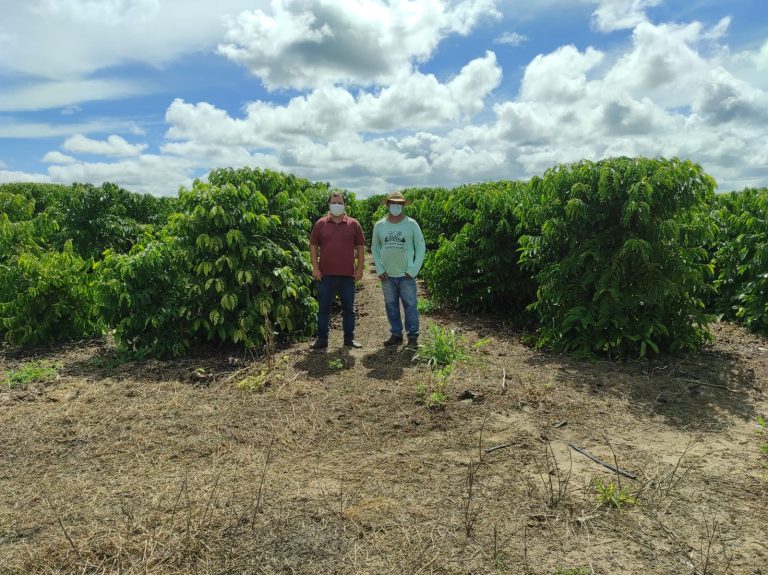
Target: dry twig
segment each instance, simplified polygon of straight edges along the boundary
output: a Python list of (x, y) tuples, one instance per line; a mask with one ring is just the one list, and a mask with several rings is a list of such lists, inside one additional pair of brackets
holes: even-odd
[(613, 471), (631, 479), (636, 479), (636, 475), (634, 473), (621, 469), (616, 466), (609, 464), (605, 462), (583, 449), (577, 446), (570, 442), (568, 442), (568, 446), (582, 454), (591, 459), (597, 463)]

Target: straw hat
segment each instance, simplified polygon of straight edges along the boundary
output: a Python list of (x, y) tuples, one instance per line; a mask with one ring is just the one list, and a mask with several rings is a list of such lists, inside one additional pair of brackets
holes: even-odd
[(386, 198), (382, 199), (381, 204), (386, 205), (390, 203), (408, 205), (412, 203), (410, 200), (406, 200), (402, 193), (398, 191), (391, 193)]

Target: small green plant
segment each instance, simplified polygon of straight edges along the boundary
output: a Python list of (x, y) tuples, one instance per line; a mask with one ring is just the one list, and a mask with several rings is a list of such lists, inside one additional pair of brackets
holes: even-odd
[(597, 477), (594, 481), (596, 492), (596, 497), (600, 505), (606, 505), (619, 509), (624, 506), (637, 504), (637, 499), (630, 494), (628, 490), (619, 483), (612, 480), (607, 483), (605, 483)]
[(444, 383), (436, 384), (435, 389), (429, 396), (427, 403), (427, 407), (432, 410), (439, 410), (444, 408), (447, 397), (444, 391), (445, 385)]
[(430, 371), (429, 378), (426, 382), (422, 381), (418, 382), (416, 386), (416, 391), (418, 398), (417, 403), (424, 404), (429, 410), (440, 410), (444, 409), (447, 398), (446, 390), (449, 378), (452, 372), (452, 366), (446, 366), (441, 369), (436, 371)]
[(258, 374), (249, 375), (236, 382), (236, 387), (242, 391), (251, 392), (262, 392), (269, 384), (269, 372), (261, 370)]
[[(413, 361), (425, 362), (430, 368), (429, 388), (423, 383), (418, 384), (417, 391), (421, 401), (425, 403), (429, 409), (435, 410), (443, 409), (447, 398), (446, 387), (455, 363), (469, 359), (468, 347), (465, 340), (453, 330), (449, 330), (436, 324), (432, 324), (426, 337), (424, 343), (413, 357)], [(481, 340), (472, 346), (476, 348), (486, 344), (488, 340)]]
[(416, 391), (418, 398), (418, 403), (425, 403), (427, 392), (427, 385), (423, 381), (419, 381), (416, 386)]
[(263, 392), (269, 387), (277, 382), (285, 379), (287, 366), (290, 359), (290, 355), (284, 355), (276, 359), (273, 353), (272, 355), (268, 356), (267, 363), (260, 368), (250, 368), (244, 372), (245, 374), (242, 378), (236, 381), (236, 387), (242, 391), (249, 392)]
[(468, 356), (463, 338), (453, 330), (449, 330), (436, 324), (432, 324), (422, 346), (412, 359), (418, 361), (426, 362), (432, 370), (451, 365), (456, 362), (467, 358)]
[(89, 368), (96, 369), (112, 370), (126, 362), (128, 358), (122, 355), (99, 355), (88, 359), (85, 363)]
[(345, 363), (343, 359), (339, 358), (335, 358), (335, 359), (328, 360), (327, 364), (329, 368), (333, 369), (334, 370), (341, 370), (345, 368)]
[(440, 310), (441, 308), (440, 304), (431, 299), (427, 298), (420, 298), (417, 303), (417, 309), (420, 314), (429, 314), (434, 313)]
[(30, 383), (43, 383), (52, 380), (58, 375), (58, 371), (57, 367), (45, 361), (32, 361), (18, 369), (10, 371), (6, 378), (2, 383), (3, 385), (13, 389), (25, 389)]

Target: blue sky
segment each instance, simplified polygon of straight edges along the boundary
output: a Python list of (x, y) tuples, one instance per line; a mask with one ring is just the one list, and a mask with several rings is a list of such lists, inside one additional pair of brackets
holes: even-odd
[(768, 21), (762, 0), (526, 0), (200, 0), (0, 0), (0, 181), (113, 182), (133, 191), (171, 196), (217, 167), (246, 165), (285, 171), (365, 196), (410, 186), (455, 186), (467, 182), (530, 178), (559, 163), (621, 155), (674, 156), (694, 160), (716, 179), (721, 191), (768, 186)]

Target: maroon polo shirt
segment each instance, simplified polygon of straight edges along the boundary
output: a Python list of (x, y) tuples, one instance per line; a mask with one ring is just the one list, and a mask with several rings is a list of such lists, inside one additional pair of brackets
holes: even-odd
[(325, 275), (354, 276), (355, 247), (364, 245), (364, 238), (361, 226), (357, 220), (344, 214), (338, 223), (333, 221), (329, 214), (317, 220), (313, 228), (310, 239), (311, 244), (319, 247), (319, 264), (320, 272)]

